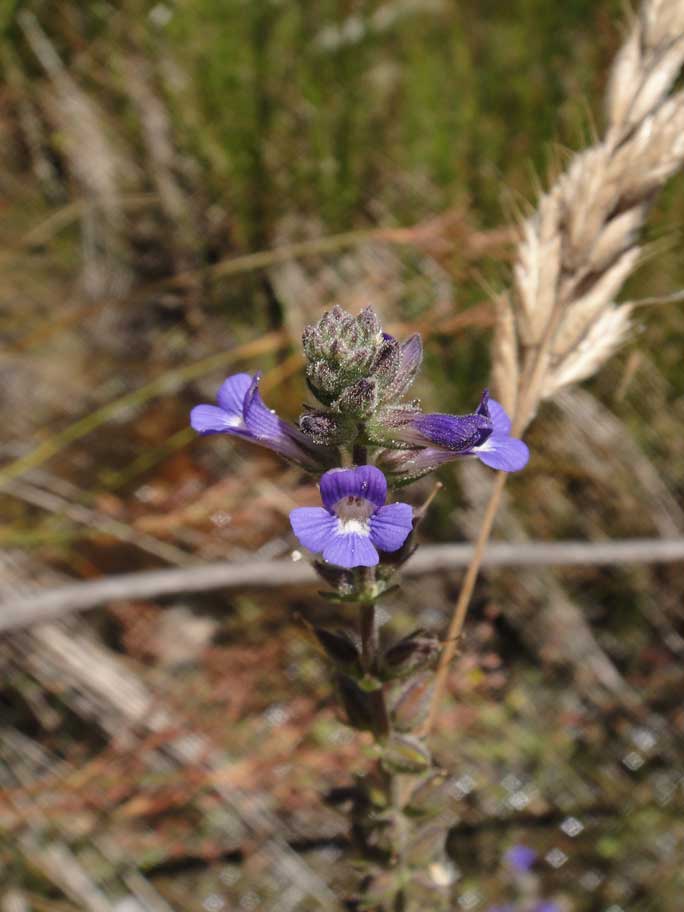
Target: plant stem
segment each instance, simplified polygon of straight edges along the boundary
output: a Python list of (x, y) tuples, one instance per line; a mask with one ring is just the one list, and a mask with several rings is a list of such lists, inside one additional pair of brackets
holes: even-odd
[[(374, 602), (370, 601), (360, 603), (360, 632), (362, 653), (361, 660), (364, 671), (367, 675), (373, 675), (376, 668), (379, 649), (379, 640), (376, 619)], [(377, 738), (385, 738), (390, 732), (391, 728), (383, 686), (379, 686), (369, 693), (375, 724), (375, 733)], [(369, 587), (374, 583), (374, 570), (370, 568), (364, 568), (365, 581)]]
[(362, 662), (364, 671), (371, 672), (378, 650), (378, 637), (375, 614), (375, 606), (373, 602), (362, 603), (360, 607), (360, 623), (362, 654)]
[[(358, 442), (353, 443), (353, 463), (357, 466), (366, 465), (368, 461), (368, 453), (366, 443)], [(357, 428), (357, 441), (364, 441), (366, 432), (364, 423), (360, 423)]]

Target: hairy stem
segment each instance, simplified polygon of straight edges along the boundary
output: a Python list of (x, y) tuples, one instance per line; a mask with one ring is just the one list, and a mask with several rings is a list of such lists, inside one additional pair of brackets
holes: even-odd
[[(363, 669), (367, 675), (372, 676), (376, 670), (379, 651), (379, 642), (374, 601), (361, 602), (360, 609), (361, 660)], [(375, 734), (377, 738), (385, 738), (390, 732), (391, 728), (383, 686), (379, 686), (370, 693), (369, 698), (372, 704)], [(374, 582), (374, 568), (364, 568), (364, 574), (366, 585), (370, 588)]]
[(365, 465), (368, 463), (368, 452), (366, 444), (363, 442), (366, 438), (366, 429), (364, 423), (362, 422), (357, 425), (357, 434), (356, 441), (353, 445), (352, 458), (354, 464), (358, 466)]
[(365, 673), (371, 672), (377, 655), (378, 647), (378, 637), (375, 613), (375, 606), (373, 602), (362, 603), (360, 607), (360, 626), (362, 653), (362, 662)]

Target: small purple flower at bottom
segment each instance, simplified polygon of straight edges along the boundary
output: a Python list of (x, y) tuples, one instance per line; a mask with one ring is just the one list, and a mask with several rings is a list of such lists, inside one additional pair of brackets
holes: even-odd
[(519, 873), (524, 873), (529, 871), (534, 864), (537, 858), (537, 853), (531, 848), (522, 844), (518, 844), (513, 846), (506, 852), (504, 857), (505, 861), (510, 868)]
[(293, 510), (290, 514), (292, 528), (300, 543), (314, 553), (322, 553), (324, 560), (345, 568), (376, 565), (379, 561), (378, 551), (396, 551), (403, 545), (412, 529), (413, 512), (410, 505), (403, 503), (385, 504), (387, 493), (387, 483), (382, 472), (374, 466), (366, 465), (355, 468), (330, 470), (321, 477), (320, 488), (323, 507), (304, 507)]

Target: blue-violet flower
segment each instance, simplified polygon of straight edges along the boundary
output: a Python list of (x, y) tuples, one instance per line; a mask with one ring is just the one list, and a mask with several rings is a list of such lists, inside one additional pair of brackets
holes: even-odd
[(217, 406), (203, 404), (192, 408), (190, 419), (193, 429), (203, 435), (222, 433), (233, 435), (270, 449), (293, 462), (306, 468), (314, 470), (334, 464), (337, 452), (317, 445), (297, 428), (281, 419), (264, 404), (258, 389), (260, 373), (253, 377), (246, 373), (238, 373), (227, 378), (221, 386), (217, 395)]
[(509, 849), (505, 854), (504, 858), (506, 863), (510, 868), (519, 873), (524, 873), (529, 871), (534, 864), (537, 858), (537, 853), (531, 848), (522, 844), (516, 844)]
[(320, 489), (323, 507), (306, 507), (294, 509), (290, 514), (292, 528), (300, 543), (311, 551), (322, 554), (326, 561), (345, 568), (376, 565), (379, 561), (378, 551), (396, 551), (402, 546), (412, 529), (412, 507), (404, 503), (385, 504), (387, 493), (387, 482), (382, 472), (374, 466), (366, 465), (348, 469), (337, 468), (327, 472), (320, 479)]
[(383, 451), (379, 459), (381, 467), (389, 473), (409, 477), (418, 477), (446, 462), (465, 456), (474, 456), (491, 468), (512, 472), (524, 468), (529, 458), (529, 450), (524, 442), (510, 435), (511, 420), (501, 404), (490, 397), (486, 389), (477, 410), (471, 414), (460, 416), (438, 413), (425, 414), (408, 411), (404, 417), (399, 411), (396, 426), (390, 430), (395, 439), (419, 448), (407, 451)]

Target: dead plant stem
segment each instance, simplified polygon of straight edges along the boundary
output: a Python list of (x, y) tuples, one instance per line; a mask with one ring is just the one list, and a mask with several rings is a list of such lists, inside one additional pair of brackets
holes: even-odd
[[(441, 701), (446, 685), (450, 664), (455, 654), (489, 538), (500, 503), (508, 473), (500, 470), (496, 478), (485, 510), (472, 557), (467, 569), (451, 619), (438, 665), (427, 719), (420, 735), (427, 736), (434, 726)], [(521, 434), (535, 413), (540, 399), (548, 353), (562, 314), (561, 308), (557, 299), (536, 353), (529, 366), (529, 370), (523, 375), (516, 396), (517, 405), (511, 430), (515, 436)]]
[(421, 735), (427, 737), (435, 723), (442, 695), (444, 691), (451, 661), (454, 657), (481, 564), (501, 498), (508, 473), (499, 470), (481, 524), (472, 559), (469, 564), (449, 626), (444, 647), (441, 654), (435, 678), (435, 683), (427, 719)]

